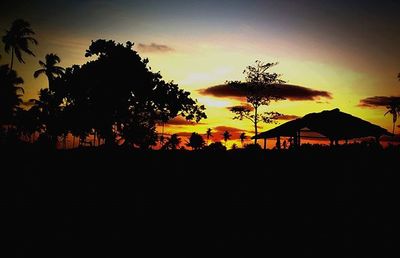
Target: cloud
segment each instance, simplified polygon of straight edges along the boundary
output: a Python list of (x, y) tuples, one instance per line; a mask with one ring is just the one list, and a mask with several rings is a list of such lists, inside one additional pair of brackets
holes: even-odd
[(370, 97), (360, 100), (359, 104), (357, 105), (360, 107), (366, 107), (373, 108), (384, 107), (388, 106), (391, 102), (400, 102), (400, 96), (373, 96), (375, 97)]
[(225, 126), (218, 126), (213, 128), (215, 130), (213, 131), (224, 133), (222, 132), (229, 131), (231, 133), (238, 133), (247, 132), (249, 131), (233, 127)]
[(185, 137), (189, 138), (192, 134), (192, 132), (180, 132), (176, 133), (176, 134), (181, 137)]
[(142, 52), (169, 52), (174, 51), (174, 49), (166, 45), (154, 43), (149, 44), (139, 43), (138, 46), (138, 50)]
[(165, 125), (166, 126), (197, 126), (195, 125), (205, 124), (200, 122), (198, 123), (194, 122), (196, 121), (189, 121), (185, 119), (185, 118), (181, 116), (178, 116), (168, 121)]
[(247, 103), (241, 103), (243, 104), (227, 107), (225, 107), (229, 110), (233, 109), (231, 108), (240, 107), (246, 107), (248, 110), (253, 111), (254, 109), (255, 108), (251, 105)]
[[(301, 86), (296, 85), (284, 84), (277, 84), (275, 88), (277, 94), (291, 101), (319, 100), (322, 98), (332, 99), (332, 95), (330, 92), (317, 90)], [(203, 95), (211, 95), (217, 97), (229, 97), (242, 99), (246, 96), (246, 92), (230, 86), (226, 84), (221, 84), (223, 85), (218, 85), (199, 90), (199, 93)]]
[(293, 120), (299, 118), (299, 116), (293, 115), (285, 115), (285, 114), (280, 116), (276, 119), (279, 120)]

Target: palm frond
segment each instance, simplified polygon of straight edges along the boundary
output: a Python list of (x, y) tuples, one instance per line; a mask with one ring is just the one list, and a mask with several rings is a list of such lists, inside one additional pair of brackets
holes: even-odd
[(20, 49), (16, 48), (14, 48), (14, 52), (16, 57), (17, 57), (18, 61), (22, 63), (26, 63), (25, 62), (22, 57), (22, 55)]
[(33, 75), (34, 75), (34, 78), (38, 78), (38, 76), (44, 73), (46, 73), (46, 69), (40, 69), (36, 71), (35, 71)]

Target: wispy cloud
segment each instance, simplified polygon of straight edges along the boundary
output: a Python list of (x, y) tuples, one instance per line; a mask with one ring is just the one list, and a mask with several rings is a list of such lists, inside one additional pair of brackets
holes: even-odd
[[(318, 90), (296, 85), (284, 84), (279, 84), (275, 85), (275, 93), (291, 101), (319, 100), (322, 98), (328, 99), (332, 99), (332, 95), (330, 92)], [(200, 94), (207, 95), (211, 95), (217, 97), (245, 98), (246, 92), (230, 86), (226, 84), (222, 85), (213, 86), (203, 89), (199, 90)]]
[(293, 115), (285, 115), (285, 114), (280, 116), (276, 119), (279, 120), (293, 120), (299, 118), (299, 116)]
[(178, 116), (170, 120), (166, 123), (166, 126), (194, 126), (202, 124), (205, 124), (200, 122), (198, 123), (197, 123), (193, 121), (186, 120), (185, 118), (181, 116)]
[(374, 97), (370, 97), (363, 99), (361, 99), (358, 105), (359, 107), (363, 107), (374, 108), (384, 107), (388, 106), (391, 102), (399, 102), (400, 104), (400, 96), (372, 96)]
[(169, 52), (174, 51), (174, 49), (166, 45), (162, 44), (153, 43), (149, 44), (139, 43), (138, 46), (138, 50), (141, 52)]

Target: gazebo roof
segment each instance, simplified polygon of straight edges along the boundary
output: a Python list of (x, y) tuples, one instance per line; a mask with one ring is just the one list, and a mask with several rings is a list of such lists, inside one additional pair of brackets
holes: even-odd
[(264, 138), (274, 138), (280, 136), (293, 136), (300, 130), (305, 127), (306, 127), (315, 132), (322, 134), (328, 138), (337, 140), (358, 138), (371, 136), (378, 137), (385, 135), (393, 135), (386, 130), (386, 129), (359, 118), (343, 112), (336, 108), (336, 109), (324, 111), (317, 113), (311, 113), (306, 115), (302, 118), (299, 118), (285, 123), (272, 129), (257, 135), (257, 139)]

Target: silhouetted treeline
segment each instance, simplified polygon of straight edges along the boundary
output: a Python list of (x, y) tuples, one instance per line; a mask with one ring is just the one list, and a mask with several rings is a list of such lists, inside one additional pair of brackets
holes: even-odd
[[(44, 61), (39, 61), (41, 68), (33, 73), (36, 79), (41, 73), (48, 77), (49, 87), (40, 90), (38, 99), (33, 99), (30, 103), (26, 103), (30, 108), (26, 110), (20, 107), (23, 90), (20, 86), (24, 81), (7, 65), (0, 66), (0, 110), (1, 140), (2, 144), (28, 138), (30, 142), (36, 140), (42, 144), (54, 147), (59, 139), (63, 139), (65, 145), (68, 134), (72, 134), (74, 146), (75, 138), (79, 138), (79, 144), (85, 143), (88, 135), (92, 136), (93, 145), (98, 145), (102, 142), (107, 145), (122, 144), (134, 147), (147, 148), (156, 144), (158, 139), (156, 131), (156, 123), (164, 123), (179, 115), (189, 120), (198, 121), (206, 117), (204, 106), (200, 106), (190, 97), (190, 93), (179, 88), (177, 84), (164, 81), (160, 73), (151, 72), (147, 59), (143, 59), (132, 48), (134, 43), (128, 42), (124, 45), (110, 40), (95, 40), (91, 44), (84, 55), (95, 59), (80, 66), (74, 65), (65, 69), (57, 65), (62, 60), (55, 54), (47, 54)], [(12, 27), (3, 38), (6, 52), (11, 52), (11, 68), (14, 61), (14, 55), (23, 63), (22, 52), (34, 55), (28, 47), (28, 42), (38, 43), (33, 37), (34, 33), (29, 24), (22, 20), (18, 20), (13, 23)]]

